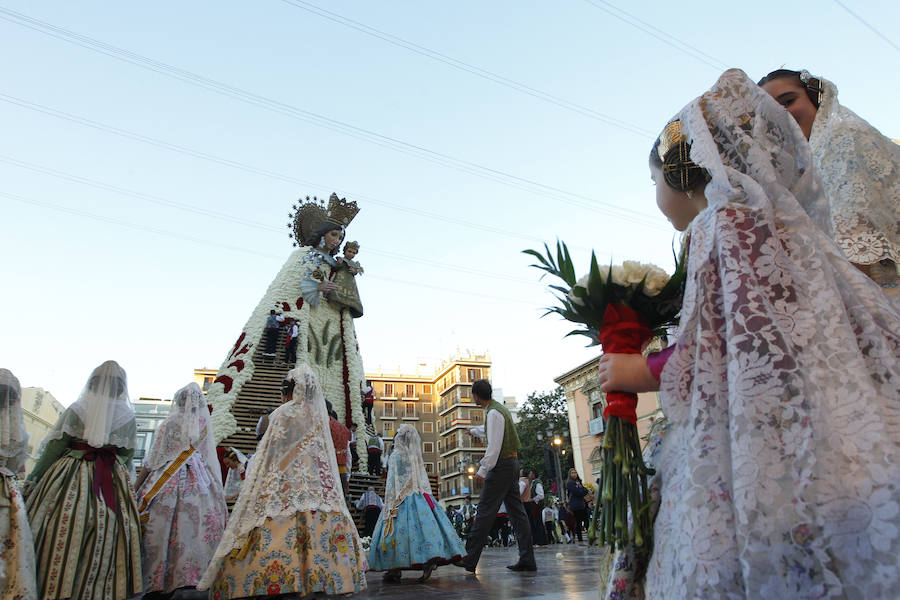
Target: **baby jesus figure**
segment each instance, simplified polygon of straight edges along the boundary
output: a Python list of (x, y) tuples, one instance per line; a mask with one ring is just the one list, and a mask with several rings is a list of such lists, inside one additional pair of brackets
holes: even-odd
[(335, 271), (332, 281), (339, 287), (327, 297), (330, 303), (349, 308), (351, 315), (355, 318), (362, 317), (363, 309), (354, 277), (363, 273), (363, 269), (359, 263), (354, 260), (359, 250), (359, 242), (351, 241), (345, 244), (342, 257), (337, 257)]

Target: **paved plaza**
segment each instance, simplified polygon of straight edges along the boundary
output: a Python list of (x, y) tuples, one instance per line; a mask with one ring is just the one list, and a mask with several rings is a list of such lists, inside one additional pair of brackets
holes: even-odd
[[(383, 582), (381, 573), (368, 573), (368, 589), (351, 598), (418, 599), (424, 596), (452, 600), (476, 600), (499, 599), (526, 600), (530, 599), (553, 600), (559, 599), (596, 600), (599, 596), (600, 581), (597, 565), (601, 549), (579, 545), (553, 545), (535, 549), (538, 572), (511, 572), (505, 566), (515, 563), (518, 557), (516, 548), (486, 548), (481, 557), (476, 573), (471, 574), (460, 568), (451, 565), (439, 567), (428, 581), (422, 584), (414, 583), (421, 573), (413, 571), (404, 572), (402, 581), (396, 584)], [(556, 558), (557, 553), (562, 553), (562, 558)]]

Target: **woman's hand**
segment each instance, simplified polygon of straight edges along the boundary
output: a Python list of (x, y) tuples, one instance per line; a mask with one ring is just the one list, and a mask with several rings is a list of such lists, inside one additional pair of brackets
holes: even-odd
[(647, 363), (647, 358), (639, 354), (603, 354), (600, 359), (598, 370), (600, 383), (602, 391), (607, 392), (615, 391), (637, 393), (659, 390), (659, 383), (651, 373)]
[(338, 286), (334, 283), (330, 281), (323, 281), (318, 284), (318, 291), (326, 293), (336, 290)]

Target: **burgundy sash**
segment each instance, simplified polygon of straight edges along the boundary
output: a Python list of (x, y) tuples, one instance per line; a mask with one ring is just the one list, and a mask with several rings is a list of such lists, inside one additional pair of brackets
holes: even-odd
[(113, 482), (113, 467), (117, 457), (117, 448), (113, 446), (106, 446), (98, 449), (82, 442), (73, 442), (70, 447), (84, 452), (83, 460), (94, 462), (93, 490), (98, 498), (102, 498), (107, 506), (116, 513), (116, 506)]

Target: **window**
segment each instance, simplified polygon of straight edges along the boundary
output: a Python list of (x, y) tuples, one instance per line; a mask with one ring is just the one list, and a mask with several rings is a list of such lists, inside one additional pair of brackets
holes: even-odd
[(383, 423), (384, 435), (384, 437), (393, 437), (393, 422), (388, 421)]
[(406, 391), (405, 396), (409, 398), (415, 397), (415, 385), (413, 384), (408, 384), (404, 387), (406, 387)]
[(423, 445), (423, 452), (428, 453), (433, 453), (434, 451), (434, 446), (433, 442), (424, 442)]
[(423, 413), (432, 413), (433, 409), (431, 402), (427, 402), (422, 405)]
[(481, 378), (481, 373), (480, 369), (469, 368), (468, 371), (468, 381), (473, 382)]
[(426, 462), (425, 464), (424, 462), (426, 473), (431, 474), (434, 472), (434, 464), (430, 462)]
[(442, 444), (441, 440), (438, 440), (437, 445), (438, 448), (438, 452), (441, 452), (442, 450)]
[(428, 395), (432, 394), (432, 385), (430, 384), (427, 384), (423, 385), (423, 394), (427, 394)]
[(405, 412), (404, 416), (407, 418), (416, 418), (416, 404), (412, 402), (406, 402), (405, 405)]
[(598, 402), (598, 403), (592, 405), (592, 418), (596, 419), (597, 418), (602, 417), (604, 408), (602, 403)]
[(383, 417), (393, 417), (394, 415), (393, 406), (393, 402), (384, 402), (383, 407)]
[(423, 433), (433, 433), (433, 423), (429, 422), (424, 422), (423, 425)]
[(384, 396), (393, 396), (393, 384), (387, 383), (385, 384), (384, 385)]

